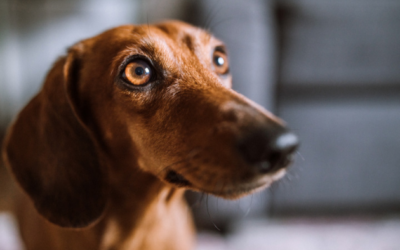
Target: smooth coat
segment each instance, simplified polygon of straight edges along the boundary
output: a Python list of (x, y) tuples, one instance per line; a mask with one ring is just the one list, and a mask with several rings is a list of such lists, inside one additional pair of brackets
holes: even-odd
[[(186, 188), (231, 199), (238, 198), (266, 187), (284, 174), (284, 169), (266, 174), (259, 174), (239, 155), (236, 146), (236, 140), (256, 127), (285, 127), (281, 120), (238, 93), (231, 90), (231, 74), (219, 75), (214, 67), (212, 55), (217, 46), (224, 47), (223, 43), (204, 30), (176, 21), (171, 21), (153, 25), (121, 26), (80, 42), (70, 48), (67, 55), (57, 60), (48, 74), (42, 89), (20, 113), (9, 130), (4, 145), (3, 155), (6, 163), (25, 194), (20, 195), (16, 208), (21, 234), (27, 250), (81, 250), (85, 249), (158, 250), (188, 250), (194, 247), (194, 228), (189, 209), (182, 197)], [(121, 81), (120, 75), (127, 60), (139, 55), (148, 59), (157, 75), (157, 80), (140, 88), (132, 87)], [(175, 183), (166, 177), (171, 176), (182, 178), (187, 182)]]

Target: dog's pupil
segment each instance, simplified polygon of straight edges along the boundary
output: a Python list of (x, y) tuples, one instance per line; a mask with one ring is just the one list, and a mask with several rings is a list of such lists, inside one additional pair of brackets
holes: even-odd
[(144, 73), (144, 69), (141, 67), (137, 67), (135, 70), (136, 75), (140, 76)]
[(145, 66), (146, 67), (144, 67), (139, 66), (135, 68), (135, 74), (138, 76), (145, 76), (150, 74), (150, 68)]

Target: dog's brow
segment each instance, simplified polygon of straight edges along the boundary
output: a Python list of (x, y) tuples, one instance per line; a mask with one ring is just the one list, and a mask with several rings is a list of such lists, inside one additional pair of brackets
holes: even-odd
[[(139, 49), (155, 60), (159, 62), (163, 62), (164, 66), (167, 68), (171, 67), (176, 64), (176, 56), (171, 48), (167, 42), (162, 38), (158, 36), (146, 36), (148, 37), (143, 37), (139, 46), (138, 47)], [(169, 63), (164, 63), (167, 62)]]
[(188, 48), (191, 52), (196, 53), (196, 51), (201, 50), (200, 46), (201, 47), (205, 46), (207, 47), (211, 42), (213, 38), (211, 34), (204, 30), (200, 29), (195, 29), (184, 33), (179, 40), (180, 40), (182, 44)]
[(176, 33), (178, 32), (177, 29), (173, 29), (171, 26), (159, 24), (160, 25), (156, 25), (153, 27), (157, 28), (163, 32), (168, 35), (171, 35), (171, 33)]
[(190, 51), (194, 52), (195, 50), (195, 46), (194, 42), (195, 44), (193, 37), (187, 34), (185, 34), (182, 39), (182, 42), (188, 47)]

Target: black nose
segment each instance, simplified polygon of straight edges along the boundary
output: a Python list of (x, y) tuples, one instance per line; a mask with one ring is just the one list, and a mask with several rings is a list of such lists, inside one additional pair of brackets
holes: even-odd
[(299, 143), (298, 137), (294, 134), (286, 130), (282, 129), (277, 130), (277, 129), (264, 128), (262, 129), (258, 129), (253, 131), (243, 138), (240, 141), (238, 145), (239, 150), (246, 162), (253, 166), (261, 173), (269, 173), (285, 167), (291, 162), (294, 152), (297, 150)]

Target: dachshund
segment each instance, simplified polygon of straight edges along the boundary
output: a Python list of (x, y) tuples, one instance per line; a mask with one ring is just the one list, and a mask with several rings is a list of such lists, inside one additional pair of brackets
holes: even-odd
[(283, 121), (250, 100), (231, 89), (231, 76), (226, 46), (208, 32), (179, 21), (166, 21), (152, 25), (127, 25), (111, 29), (94, 37), (79, 42), (69, 48), (67, 54), (56, 61), (47, 76), (41, 90), (24, 108), (8, 130), (3, 147), (3, 157), (22, 191), (15, 205), (21, 236), (28, 250), (85, 250), (89, 249), (116, 250), (191, 250), (195, 243), (195, 229), (183, 195), (186, 188), (228, 199), (236, 199), (263, 189), (283, 176), (298, 146), (298, 139), (286, 126)]

